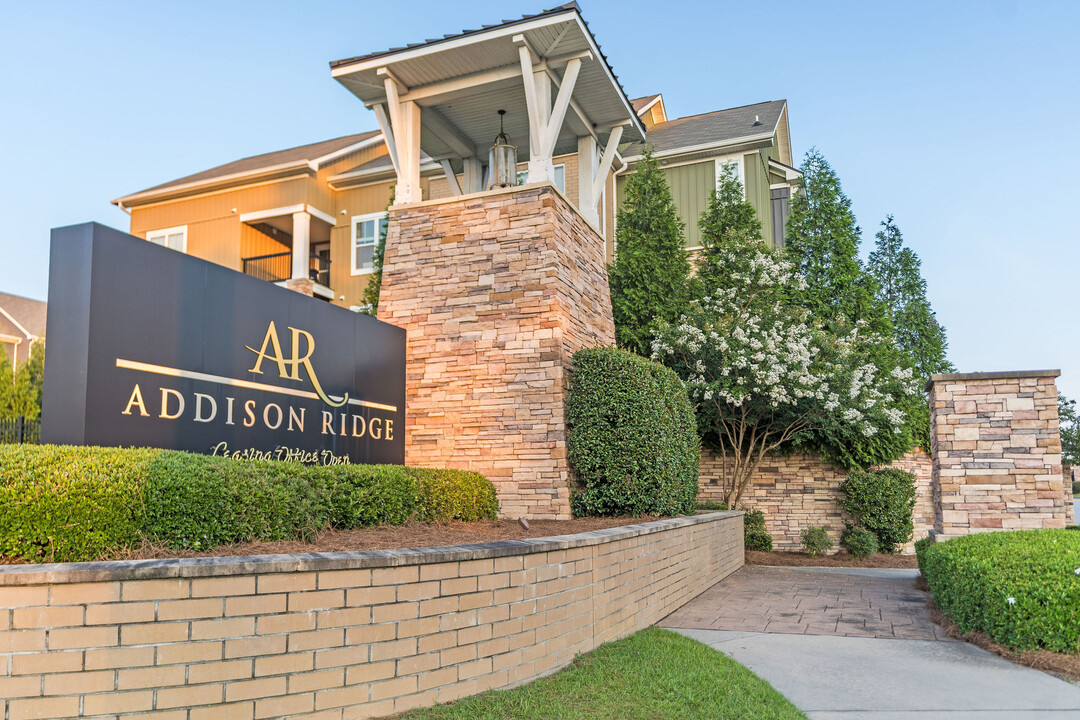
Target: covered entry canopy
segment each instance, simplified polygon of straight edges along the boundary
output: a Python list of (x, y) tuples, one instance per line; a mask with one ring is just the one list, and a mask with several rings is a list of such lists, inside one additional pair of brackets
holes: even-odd
[[(465, 173), (465, 193), (483, 189), (483, 164), (499, 128), (498, 109), (506, 110), (505, 127), (522, 160), (529, 160), (530, 183), (551, 179), (553, 155), (581, 152), (581, 168), (594, 167), (581, 184), (605, 177), (619, 143), (644, 139), (644, 128), (580, 14), (575, 2), (534, 15), (410, 46), (333, 62), (332, 75), (377, 114), (398, 176), (397, 203), (418, 201), (420, 151), (441, 162), (446, 170)], [(582, 208), (600, 191), (582, 197)]]

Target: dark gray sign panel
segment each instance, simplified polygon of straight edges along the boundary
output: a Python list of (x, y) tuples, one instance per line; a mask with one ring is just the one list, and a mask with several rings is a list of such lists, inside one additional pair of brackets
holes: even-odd
[(239, 457), (293, 460), (309, 463), (404, 463), (405, 330), (94, 223), (52, 230), (49, 295), (49, 335), (46, 355), (41, 438), (46, 443), (113, 446), (148, 446)]

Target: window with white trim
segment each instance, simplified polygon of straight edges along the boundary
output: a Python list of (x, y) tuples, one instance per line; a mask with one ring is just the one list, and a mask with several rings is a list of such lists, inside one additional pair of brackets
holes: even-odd
[(744, 194), (744, 199), (746, 194), (746, 185), (742, 159), (741, 157), (728, 157), (726, 158), (717, 158), (715, 161), (715, 180), (716, 190), (720, 189), (720, 182), (724, 172), (733, 170), (739, 182), (743, 186)]
[(374, 268), (373, 262), (375, 249), (380, 238), (385, 231), (388, 220), (388, 213), (382, 212), (352, 217), (351, 272), (352, 276), (373, 272)]
[(151, 231), (146, 233), (146, 240), (165, 247), (182, 252), (186, 252), (187, 225), (177, 227)]
[[(553, 183), (564, 195), (566, 191), (565, 184), (565, 164), (561, 163), (553, 166)], [(517, 176), (517, 181), (519, 185), (524, 185), (529, 183), (529, 174), (527, 169), (518, 171)]]

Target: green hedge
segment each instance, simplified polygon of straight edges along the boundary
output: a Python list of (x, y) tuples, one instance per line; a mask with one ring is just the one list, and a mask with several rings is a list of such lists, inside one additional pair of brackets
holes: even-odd
[(574, 515), (665, 515), (694, 513), (698, 488), (699, 443), (694, 411), (680, 378), (668, 368), (627, 351), (602, 346), (575, 352), (567, 406), (568, 460), (584, 489), (574, 494), (571, 501)]
[(999, 643), (1014, 649), (1045, 649), (1076, 654), (1080, 649), (1080, 533), (1063, 530), (1031, 530), (975, 534), (935, 544), (926, 539), (916, 543), (919, 568), (931, 589), (936, 605), (955, 622), (963, 632), (982, 630)]
[(486, 477), (474, 472), (381, 465), (306, 466), (289, 462), (237, 460), (164, 450), (55, 446), (0, 445), (0, 554), (36, 562), (86, 561), (111, 556), (148, 540), (174, 548), (203, 550), (224, 544), (253, 540), (305, 539), (320, 529), (347, 529), (380, 524), (401, 524), (413, 518), (422, 522), (495, 519), (498, 509), (494, 486)]

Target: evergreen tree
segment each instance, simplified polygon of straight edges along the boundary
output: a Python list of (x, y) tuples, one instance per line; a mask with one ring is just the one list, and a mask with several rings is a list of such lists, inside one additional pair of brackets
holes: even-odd
[[(892, 216), (888, 215), (876, 237), (875, 250), (870, 254), (868, 268), (875, 280), (878, 301), (882, 306), (893, 328), (893, 338), (903, 364), (914, 369), (915, 377), (923, 383), (933, 374), (956, 371), (946, 357), (947, 343), (944, 329), (938, 322), (926, 295), (926, 283), (921, 274), (921, 261), (915, 252), (904, 246), (902, 235)], [(930, 431), (929, 409), (924, 395), (920, 402), (909, 409), (911, 431), (916, 443), (925, 450), (929, 451)]]
[(0, 351), (0, 419), (12, 419), (22, 416), (32, 419), (40, 417), (41, 383), (43, 372), (42, 353), (35, 348), (35, 353), (38, 357), (33, 357), (15, 371), (6, 353)]
[(724, 261), (724, 254), (746, 246), (747, 243), (762, 242), (762, 227), (754, 209), (745, 198), (743, 188), (733, 167), (727, 165), (720, 176), (717, 189), (710, 199), (708, 207), (699, 220), (701, 232), (701, 249), (697, 258), (694, 294), (699, 297), (712, 294), (718, 288), (726, 287), (728, 281), (720, 274), (730, 265)]
[(936, 318), (926, 294), (927, 285), (921, 274), (921, 261), (914, 251), (904, 246), (901, 232), (890, 215), (881, 224), (883, 229), (876, 234), (875, 250), (870, 254), (868, 268), (876, 280), (877, 296), (893, 327), (897, 347), (921, 379), (926, 380), (934, 373), (953, 372), (955, 369), (946, 357), (947, 343), (945, 331)]
[[(380, 222), (379, 238), (373, 253), (373, 271), (370, 275), (368, 283), (363, 292), (360, 312), (377, 318), (381, 285), (385, 246), (388, 228), (388, 218)], [(394, 189), (392, 186), (387, 209), (394, 204)]]
[[(1062, 459), (1063, 463), (1075, 466), (1080, 465), (1080, 417), (1077, 413), (1076, 402), (1059, 393), (1058, 398), (1059, 422), (1062, 451)], [(1071, 478), (1065, 478), (1066, 483), (1071, 482)]]
[(670, 322), (676, 319), (688, 301), (690, 268), (683, 235), (683, 225), (664, 175), (648, 146), (633, 174), (628, 177), (624, 191), (625, 199), (617, 217), (616, 250), (614, 263), (608, 269), (617, 344), (623, 348), (648, 357), (657, 320)]
[(803, 305), (816, 317), (826, 322), (841, 316), (854, 323), (864, 322), (875, 332), (884, 333), (888, 331), (883, 310), (876, 301), (874, 281), (865, 271), (858, 257), (861, 233), (851, 209), (851, 201), (843, 192), (839, 179), (820, 151), (813, 147), (807, 154), (801, 168), (803, 174), (800, 191), (792, 198), (787, 230), (787, 253), (805, 279), (808, 287), (803, 294)]
[[(792, 199), (787, 232), (787, 255), (800, 271), (807, 285), (798, 300), (814, 319), (839, 338), (854, 330), (874, 339), (857, 348), (861, 367), (873, 366), (875, 373), (885, 376), (912, 375), (910, 364), (896, 346), (892, 325), (884, 305), (878, 298), (877, 283), (873, 275), (867, 272), (858, 256), (862, 234), (838, 177), (822, 154), (815, 147), (807, 153), (801, 168), (803, 175), (800, 191)], [(928, 432), (928, 416), (921, 398), (914, 394), (904, 396), (897, 409), (904, 413), (905, 423), (900, 432), (863, 436), (851, 433), (845, 425), (823, 426), (806, 446), (851, 466), (887, 463), (901, 456)]]

